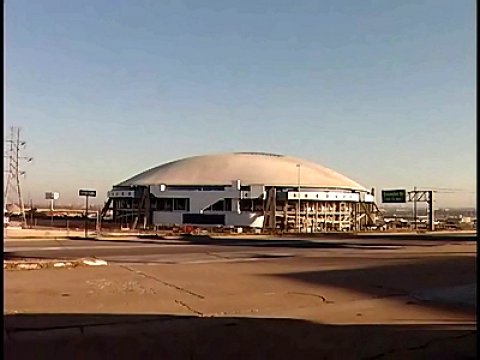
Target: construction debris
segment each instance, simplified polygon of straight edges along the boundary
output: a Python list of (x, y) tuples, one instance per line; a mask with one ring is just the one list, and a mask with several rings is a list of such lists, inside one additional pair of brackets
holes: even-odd
[(4, 270), (10, 271), (15, 270), (26, 270), (55, 269), (68, 269), (77, 267), (82, 266), (105, 266), (109, 264), (105, 260), (97, 259), (78, 259), (69, 261), (49, 260), (42, 259), (34, 260), (28, 259), (30, 260), (4, 260)]

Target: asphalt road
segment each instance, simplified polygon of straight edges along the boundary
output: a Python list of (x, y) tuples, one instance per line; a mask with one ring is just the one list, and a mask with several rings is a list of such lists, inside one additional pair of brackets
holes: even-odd
[(6, 359), (63, 358), (76, 354), (87, 359), (186, 358), (205, 359), (216, 358), (243, 359), (286, 358), (373, 359), (382, 358), (405, 359), (476, 359), (476, 243), (464, 237), (451, 238), (405, 237), (363, 237), (359, 239), (331, 236), (322, 239), (309, 236), (295, 239), (291, 238), (241, 237), (231, 238), (186, 237), (177, 239), (57, 240), (9, 240), (4, 243), (4, 256), (12, 258), (19, 257), (68, 258), (96, 256), (107, 260), (111, 266), (64, 268), (48, 268), (36, 271), (4, 271), (5, 354)]
[(224, 261), (242, 259), (253, 259), (273, 257), (293, 257), (318, 256), (325, 252), (334, 251), (346, 252), (363, 250), (367, 251), (386, 252), (402, 248), (421, 249), (424, 253), (427, 247), (433, 251), (446, 244), (459, 244), (471, 242), (472, 237), (460, 236), (435, 239), (407, 237), (403, 238), (397, 236), (388, 238), (368, 237), (346, 239), (331, 237), (327, 239), (305, 238), (300, 239), (288, 238), (277, 239), (265, 238), (229, 238), (189, 237), (174, 239), (146, 239), (86, 240), (82, 239), (70, 240), (19, 240), (6, 242), (4, 246), (4, 257), (6, 260), (24, 258), (61, 259), (70, 259), (91, 257), (104, 259), (111, 262), (128, 263), (169, 263), (199, 261), (205, 262), (212, 261)]

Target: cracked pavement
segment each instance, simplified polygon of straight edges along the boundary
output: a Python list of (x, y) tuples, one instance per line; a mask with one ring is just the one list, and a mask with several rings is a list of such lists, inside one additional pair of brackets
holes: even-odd
[(66, 357), (75, 352), (79, 358), (165, 358), (178, 359), (236, 358), (331, 358), (335, 359), (434, 358), (476, 358), (476, 309), (470, 298), (476, 295), (476, 243), (451, 244), (447, 243), (426, 246), (404, 243), (392, 249), (312, 248), (241, 248), (240, 252), (211, 248), (182, 247), (175, 251), (166, 246), (164, 255), (159, 247), (155, 256), (183, 259), (169, 263), (151, 262), (153, 255), (145, 252), (145, 262), (138, 253), (134, 262), (118, 262), (107, 266), (4, 272), (4, 340), (6, 357), (13, 359), (31, 359), (31, 348), (50, 358)]

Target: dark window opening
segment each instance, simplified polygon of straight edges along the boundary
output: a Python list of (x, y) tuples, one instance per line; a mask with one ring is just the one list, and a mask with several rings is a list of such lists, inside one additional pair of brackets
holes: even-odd
[(188, 198), (157, 198), (155, 202), (156, 202), (155, 208), (159, 211), (189, 211), (190, 207), (190, 199)]
[(254, 212), (263, 211), (264, 209), (264, 201), (261, 199), (243, 199), (241, 200), (240, 201), (240, 210), (243, 211)]
[(153, 197), (151, 197), (150, 200), (150, 209), (153, 210), (157, 210), (157, 199)]
[(232, 199), (230, 198), (227, 198), (219, 200), (205, 209), (204, 211), (231, 211), (232, 207)]
[(176, 186), (174, 185), (172, 186), (168, 186), (167, 185), (166, 190), (173, 191), (201, 191), (203, 187), (199, 186), (180, 185)]
[(225, 225), (225, 215), (221, 214), (182, 214), (182, 220), (183, 224), (202, 225)]
[(253, 199), (253, 205), (254, 211), (263, 211), (265, 206), (264, 204), (264, 200), (262, 199)]
[(174, 201), (174, 210), (181, 211), (189, 211), (189, 198), (175, 198)]
[(173, 211), (173, 199), (171, 198), (158, 198), (157, 201), (157, 207), (159, 211)]
[(251, 199), (241, 199), (240, 202), (240, 210), (243, 211), (253, 211), (253, 200)]
[(202, 191), (223, 191), (225, 190), (225, 186), (203, 186), (202, 189)]
[(132, 207), (132, 199), (119, 199), (117, 203), (117, 208), (120, 209), (131, 209)]
[(182, 185), (169, 185), (171, 186), (167, 186), (167, 190), (174, 191), (224, 191), (226, 186), (208, 185), (200, 186)]

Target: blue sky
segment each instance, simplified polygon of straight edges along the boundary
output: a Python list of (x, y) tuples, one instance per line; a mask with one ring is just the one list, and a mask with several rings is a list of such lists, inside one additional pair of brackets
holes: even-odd
[(45, 191), (59, 191), (63, 203), (78, 203), (77, 191), (81, 187), (98, 189), (101, 203), (111, 186), (145, 169), (170, 160), (197, 154), (234, 151), (264, 151), (292, 155), (312, 160), (345, 174), (367, 187), (412, 189), (413, 185), (464, 189), (456, 194), (439, 194), (439, 205), (458, 206), (474, 205), (476, 177), (476, 85), (475, 2), (468, 0), (400, 0), (366, 1), (350, 0), (245, 1), (63, 0), (5, 0), (5, 126), (21, 126), (34, 162), (26, 167), (25, 192), (27, 199), (42, 200)]

